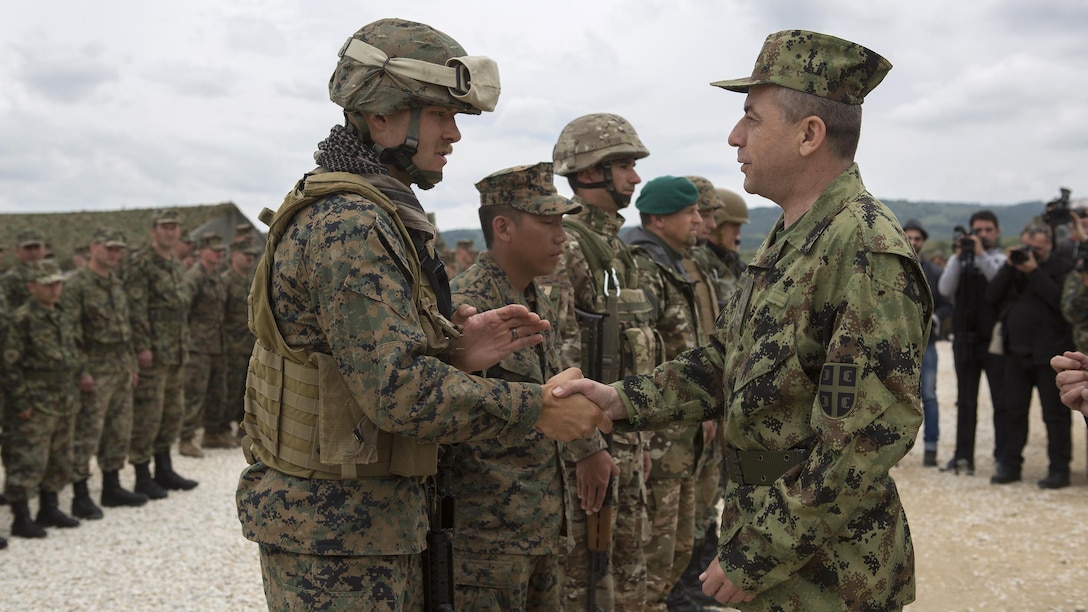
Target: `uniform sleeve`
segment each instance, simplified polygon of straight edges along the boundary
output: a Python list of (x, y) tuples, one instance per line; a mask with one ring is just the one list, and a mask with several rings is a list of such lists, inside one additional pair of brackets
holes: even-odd
[(136, 260), (127, 268), (124, 279), (125, 289), (128, 300), (130, 320), (132, 328), (132, 341), (134, 352), (138, 353), (152, 348), (152, 341), (149, 317), (149, 284), (148, 277), (144, 268), (145, 263), (142, 258)]
[(6, 391), (5, 418), (22, 411), (26, 400), (26, 390), (21, 365), (25, 351), (25, 342), (23, 336), (23, 327), (17, 317), (12, 317), (3, 346), (3, 366), (0, 370), (0, 378)]
[(81, 273), (70, 281), (65, 283), (61, 296), (59, 306), (66, 314), (71, 329), (73, 333), (80, 360), (83, 364), (87, 363), (86, 349), (83, 328), (83, 284), (81, 278)]
[(456, 442), (504, 437), (520, 438), (533, 429), (542, 408), (541, 387), (474, 377), (426, 353), (429, 346), (413, 302), (406, 255), (400, 234), (387, 215), (365, 202), (356, 207), (339, 207), (315, 220), (313, 235), (306, 245), (303, 264), (310, 279), (310, 291), (317, 306), (317, 321), (337, 362), (339, 370), (367, 416), (382, 430), (439, 442)]

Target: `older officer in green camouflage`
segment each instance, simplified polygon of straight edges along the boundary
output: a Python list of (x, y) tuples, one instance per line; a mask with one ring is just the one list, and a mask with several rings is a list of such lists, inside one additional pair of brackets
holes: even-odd
[[(561, 606), (562, 584), (561, 559), (573, 543), (569, 533), (572, 510), (561, 459), (562, 444), (531, 431), (524, 439), (508, 445), (496, 440), (457, 444), (452, 486), (457, 505), (455, 551), (457, 609), (500, 612), (533, 610), (555, 612)], [(577, 212), (581, 207), (556, 193), (550, 161), (498, 171), (475, 184), (481, 195), (480, 218), (487, 250), (478, 256), (476, 263), (451, 281), (454, 302), (467, 304), (481, 310), (519, 303), (546, 319), (554, 320), (553, 306), (533, 278), (555, 272), (566, 236), (561, 221), (564, 214)], [(516, 351), (482, 374), (510, 381), (544, 383), (560, 371), (559, 334), (549, 328), (541, 344)]]
[(240, 478), (236, 501), (244, 535), (259, 545), (267, 603), (272, 610), (418, 610), (452, 602), (452, 582), (439, 566), (449, 559), (437, 533), (427, 557), (429, 587), (425, 595), (423, 550), (427, 544), (429, 502), (425, 482), (436, 473), (437, 444), (500, 438), (509, 443), (522, 440), (535, 428), (558, 440), (588, 435), (596, 425), (612, 429), (600, 410), (587, 402), (557, 403), (550, 390), (578, 373), (568, 372), (547, 385), (480, 378), (466, 372), (487, 370), (514, 351), (540, 343), (548, 324), (519, 304), (479, 313), (467, 307), (454, 312), (447, 277), (433, 247), (434, 230), (410, 186), (429, 189), (441, 180), (446, 157), (460, 137), (455, 115), (493, 110), (499, 91), (497, 68), (489, 58), (468, 55), (455, 40), (428, 25), (385, 18), (362, 27), (343, 46), (329, 85), (331, 99), (345, 110), (346, 125), (335, 126), (314, 155), (319, 167), (303, 177), (275, 214), (263, 214), (270, 233), (253, 282), (251, 324), (257, 336), (247, 381), (243, 449), (251, 463)]
[(742, 274), (740, 287), (723, 311), (711, 342), (660, 367), (653, 376), (630, 378), (612, 387), (572, 380), (560, 392), (586, 391), (616, 418), (628, 414), (634, 427), (660, 427), (679, 420), (698, 421), (724, 413), (730, 481), (726, 491), (718, 558), (703, 574), (703, 592), (746, 610), (898, 610), (915, 599), (914, 558), (905, 513), (889, 471), (912, 447), (922, 420), (918, 399), (920, 365), (933, 306), (927, 282), (893, 213), (866, 191), (853, 158), (860, 132), (860, 103), (891, 68), (887, 60), (860, 45), (822, 34), (794, 29), (768, 36), (751, 77), (714, 83), (727, 89), (748, 92), (744, 116), (729, 135), (745, 175), (745, 189), (777, 202), (784, 214)]
[(9, 306), (13, 309), (18, 307), (25, 303), (30, 297), (25, 284), (33, 275), (33, 263), (42, 259), (45, 254), (45, 243), (41, 232), (35, 229), (27, 229), (21, 231), (17, 234), (15, 252), (16, 260), (13, 265), (0, 276), (0, 290), (4, 295)]
[[(717, 312), (717, 300), (708, 276), (695, 262), (691, 254), (703, 222), (698, 207), (701, 192), (692, 181), (683, 177), (661, 176), (644, 184), (636, 203), (643, 224), (626, 234), (626, 241), (632, 245), (643, 288), (654, 303), (657, 315), (655, 326), (662, 336), (666, 360), (706, 342)], [(695, 499), (693, 475), (697, 456), (695, 448), (702, 448), (703, 425), (682, 423), (654, 432), (650, 443), (652, 467), (647, 483), (648, 511), (651, 523), (651, 542), (646, 546), (647, 580), (647, 609), (665, 611), (667, 602), (670, 608), (688, 605), (683, 591), (671, 592), (690, 559), (694, 537)]]
[(137, 371), (127, 299), (118, 271), (125, 254), (126, 243), (124, 235), (114, 228), (100, 227), (93, 232), (89, 247), (90, 256), (86, 267), (78, 271), (66, 282), (61, 301), (63, 308), (76, 325), (76, 339), (88, 372), (80, 381), (81, 405), (75, 429), (72, 513), (79, 518), (96, 519), (103, 515), (89, 496), (90, 459), (95, 455), (103, 474), (102, 504), (106, 506), (140, 506), (148, 501), (145, 495), (127, 491), (120, 486), (118, 475), (127, 455), (131, 437), (133, 413), (132, 394)]
[[(174, 247), (180, 235), (180, 222), (175, 210), (165, 210), (154, 216), (150, 230), (151, 244), (133, 253), (125, 265), (124, 278), (133, 330), (133, 343), (139, 369), (139, 377), (134, 392), (134, 419), (129, 459), (136, 469), (136, 491), (154, 499), (165, 498), (168, 490), (187, 490), (197, 486), (197, 482), (180, 476), (172, 468), (171, 447), (179, 434), (184, 413), (184, 367), (188, 348), (187, 298), (183, 281), (184, 270), (174, 254)], [(153, 454), (155, 461), (155, 477), (151, 476), (149, 464)]]
[(186, 272), (184, 278), (185, 290), (188, 297), (187, 320), (189, 331), (188, 357), (185, 368), (185, 416), (181, 429), (178, 452), (185, 456), (202, 457), (203, 453), (194, 441), (197, 429), (204, 426), (203, 438), (208, 447), (231, 447), (230, 418), (224, 412), (224, 400), (226, 393), (224, 370), (224, 321), (226, 302), (226, 292), (220, 267), (225, 249), (221, 236), (214, 233), (205, 233), (197, 238), (198, 251), (197, 260)]
[[(243, 402), (246, 373), (255, 338), (248, 325), (248, 295), (252, 283), (255, 261), (261, 250), (250, 242), (237, 240), (231, 244), (230, 264), (222, 274), (226, 298), (223, 326), (226, 393), (224, 400), (225, 417), (230, 421), (236, 421), (240, 427), (244, 411)], [(225, 436), (224, 443), (232, 440), (231, 436)], [(206, 435), (202, 443), (207, 447), (208, 441)], [(233, 447), (238, 445), (234, 442), (229, 442)]]
[[(5, 492), (14, 516), (11, 535), (27, 538), (46, 537), (45, 527), (76, 527), (80, 523), (58, 509), (58, 492), (71, 481), (73, 432), (78, 403), (77, 382), (87, 372), (77, 346), (75, 325), (57, 305), (63, 289), (63, 275), (53, 260), (43, 260), (27, 264), (27, 292), (31, 297), (14, 311), (3, 351), (2, 384), (8, 395), (3, 462), (6, 470)], [(29, 519), (28, 498), (40, 490), (40, 509), (34, 522)]]

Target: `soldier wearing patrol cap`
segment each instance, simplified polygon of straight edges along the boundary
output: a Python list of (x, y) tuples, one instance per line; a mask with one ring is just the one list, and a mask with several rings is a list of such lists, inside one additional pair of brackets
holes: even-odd
[[(573, 509), (562, 476), (561, 444), (532, 431), (521, 439), (509, 441), (490, 440), (459, 445), (453, 471), (453, 494), (457, 501), (455, 551), (457, 609), (558, 610), (561, 605), (562, 586), (560, 560), (572, 544), (565, 526), (570, 524)], [(555, 321), (552, 303), (533, 279), (555, 272), (566, 236), (561, 221), (564, 214), (578, 212), (580, 206), (559, 195), (554, 187), (551, 162), (509, 168), (492, 174), (475, 184), (480, 193), (480, 216), (486, 247), (471, 267), (451, 281), (454, 301), (482, 309), (522, 304), (548, 321)], [(554, 327), (542, 332), (542, 344), (518, 350), (484, 372), (489, 377), (542, 384), (560, 371), (559, 335)]]
[[(224, 399), (224, 415), (227, 420), (237, 422), (239, 437), (244, 433), (241, 427), (244, 412), (243, 401), (247, 368), (254, 342), (254, 336), (248, 325), (248, 296), (253, 280), (253, 273), (257, 258), (262, 251), (256, 244), (233, 242), (230, 252), (230, 264), (221, 275), (225, 296), (223, 327), (226, 392)], [(229, 441), (232, 446), (238, 446), (227, 436), (221, 440), (224, 444)], [(208, 443), (205, 435), (204, 444)]]
[(609, 387), (582, 380), (567, 382), (558, 393), (586, 392), (615, 418), (630, 418), (632, 426), (657, 428), (677, 420), (698, 421), (724, 413), (725, 454), (729, 469), (718, 554), (704, 574), (703, 592), (741, 609), (900, 609), (915, 599), (914, 557), (905, 514), (889, 470), (911, 449), (923, 417), (918, 406), (919, 371), (933, 308), (927, 281), (894, 215), (865, 189), (853, 158), (860, 132), (861, 102), (892, 67), (884, 58), (858, 44), (815, 32), (792, 30), (769, 35), (751, 76), (714, 85), (747, 93), (744, 116), (729, 134), (745, 176), (744, 189), (775, 201), (784, 212), (741, 276), (739, 287), (719, 317), (712, 344), (685, 353), (647, 377), (633, 377)]
[[(418, 610), (452, 605), (453, 578), (441, 569), (449, 563), (448, 532), (436, 521), (428, 544), (428, 522), (444, 505), (432, 508), (427, 483), (437, 472), (438, 443), (521, 439), (535, 429), (561, 441), (590, 433), (596, 425), (611, 429), (599, 410), (583, 398), (560, 404), (550, 391), (565, 377), (546, 385), (481, 378), (468, 374), (489, 369), (516, 350), (538, 345), (548, 324), (519, 303), (480, 313), (464, 306), (454, 312), (447, 278), (433, 246), (435, 232), (412, 188), (429, 189), (439, 182), (453, 143), (460, 139), (456, 115), (492, 111), (499, 93), (497, 66), (487, 58), (469, 55), (453, 38), (425, 24), (386, 18), (364, 26), (345, 42), (329, 84), (330, 98), (344, 109), (346, 124), (335, 126), (314, 155), (319, 167), (300, 178), (277, 212), (261, 214), (270, 231), (250, 295), (251, 325), (256, 335), (246, 388), (243, 449), (250, 464), (240, 477), (236, 499), (245, 537), (258, 543), (267, 603), (271, 610), (352, 609)], [(432, 584), (424, 589), (424, 566)]]
[(32, 274), (31, 269), (31, 264), (44, 258), (46, 253), (45, 241), (40, 231), (33, 229), (25, 229), (17, 233), (15, 250), (16, 262), (0, 278), (0, 286), (10, 307), (14, 309), (26, 302), (30, 297), (26, 287), (26, 283)]
[[(78, 403), (77, 381), (88, 372), (77, 348), (75, 325), (57, 305), (62, 293), (64, 276), (54, 261), (42, 260), (28, 264), (26, 288), (31, 297), (14, 311), (3, 349), (2, 385), (8, 394), (6, 442), (2, 450), (5, 469), (5, 493), (13, 512), (12, 536), (38, 539), (47, 535), (44, 527), (75, 527), (81, 524), (58, 508), (58, 492), (71, 482), (73, 432)], [(40, 507), (36, 518), (31, 522), (28, 501), (33, 493), (40, 493)]]

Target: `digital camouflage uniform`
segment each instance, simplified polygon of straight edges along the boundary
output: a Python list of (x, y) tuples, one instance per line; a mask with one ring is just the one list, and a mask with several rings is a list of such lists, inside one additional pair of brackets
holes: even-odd
[[(204, 436), (208, 439), (230, 431), (230, 414), (225, 414), (226, 383), (224, 369), (224, 320), (226, 304), (226, 291), (221, 272), (215, 269), (207, 270), (199, 258), (184, 275), (185, 290), (188, 297), (187, 320), (189, 332), (188, 356), (185, 368), (185, 416), (180, 433), (180, 440), (192, 440), (200, 427), (204, 427)], [(217, 240), (204, 244), (201, 248), (222, 248), (222, 243)]]
[(830, 184), (808, 212), (785, 231), (781, 219), (754, 256), (719, 320), (710, 344), (686, 353), (647, 376), (616, 384), (637, 428), (653, 427), (677, 420), (700, 421), (724, 414), (727, 460), (735, 450), (807, 452), (807, 458), (769, 484), (747, 484), (733, 474), (726, 490), (719, 553), (723, 570), (738, 587), (757, 596), (750, 604), (735, 604), (740, 610), (896, 609), (914, 599), (914, 557), (905, 515), (890, 470), (912, 447), (922, 418), (917, 398), (920, 364), (932, 308), (928, 285), (895, 216), (865, 190), (855, 163)]
[[(76, 330), (72, 321), (60, 307), (46, 309), (33, 299), (29, 300), (14, 311), (4, 347), (3, 385), (8, 394), (3, 458), (6, 474), (4, 491), (9, 502), (23, 502), (39, 491), (54, 495), (71, 482), (73, 433), (78, 403), (78, 379), (87, 373), (76, 344)], [(31, 415), (25, 420), (15, 416), (28, 410)]]
[[(643, 547), (649, 538), (644, 475), (643, 449), (648, 445), (649, 435), (636, 432), (613, 434), (611, 455), (621, 472), (614, 481), (613, 544), (609, 561), (610, 575), (598, 583), (597, 603), (607, 610), (643, 609), (645, 601), (646, 567)], [(541, 282), (559, 295), (558, 325), (562, 339), (562, 364), (564, 368), (581, 366), (582, 350), (579, 323), (575, 314), (575, 307), (595, 312), (602, 310), (598, 301), (602, 282), (591, 277), (592, 270), (581, 247), (578, 235), (568, 230), (563, 256), (555, 275)], [(584, 608), (588, 583), (587, 570), (586, 525), (584, 512), (575, 512), (572, 527), (575, 545), (564, 561), (564, 609)], [(624, 221), (622, 216), (609, 214), (575, 196), (574, 201), (582, 206), (582, 211), (566, 218), (581, 224), (604, 241), (612, 254), (628, 253), (629, 247), (619, 239), (618, 232)], [(572, 442), (566, 446), (565, 465), (572, 498), (577, 499), (577, 461), (606, 448), (604, 438), (598, 433), (591, 438)], [(627, 270), (623, 257), (615, 256), (611, 263), (620, 279), (625, 278)], [(642, 355), (643, 362), (653, 364), (653, 355)]]
[(30, 295), (26, 288), (26, 283), (32, 276), (32, 266), (17, 259), (0, 277), (0, 286), (9, 305), (13, 309), (20, 306), (30, 299)]
[(140, 368), (138, 381), (133, 394), (133, 426), (129, 457), (132, 464), (147, 464), (154, 454), (169, 453), (171, 446), (180, 433), (184, 411), (184, 369), (188, 344), (187, 306), (188, 300), (183, 284), (184, 271), (177, 258), (160, 256), (150, 245), (132, 254), (126, 263), (123, 275), (133, 331), (133, 347), (137, 354), (145, 350), (152, 350), (153, 362), (151, 368)]
[[(560, 606), (562, 590), (561, 558), (573, 544), (568, 533), (572, 509), (561, 458), (562, 445), (533, 430), (523, 440), (508, 446), (494, 440), (458, 445), (453, 481), (456, 504), (455, 574), (457, 587), (457, 610), (537, 610), (553, 612)], [(551, 304), (532, 283), (523, 294), (512, 286), (504, 272), (486, 251), (479, 255), (475, 264), (451, 281), (454, 303), (466, 303), (482, 311), (515, 303), (524, 305), (548, 321), (555, 320)], [(542, 344), (515, 352), (484, 373), (486, 377), (542, 384), (560, 371), (558, 333), (549, 328)]]
[[(242, 420), (246, 373), (255, 338), (248, 325), (248, 295), (252, 282), (252, 275), (241, 276), (229, 267), (222, 274), (226, 300), (223, 324), (225, 385), (226, 393), (224, 399), (224, 416), (227, 421), (235, 421), (241, 424)], [(231, 248), (254, 249), (247, 245), (234, 244)]]
[(1075, 350), (1088, 354), (1088, 290), (1082, 280), (1082, 273), (1078, 270), (1074, 269), (1065, 279), (1062, 290), (1061, 311), (1063, 316), (1073, 327), (1072, 331)]
[(86, 481), (90, 475), (90, 457), (95, 456), (102, 472), (121, 470), (128, 452), (133, 423), (132, 376), (137, 369), (132, 342), (133, 336), (124, 284), (114, 272), (102, 277), (88, 268), (80, 270), (66, 283), (60, 303), (76, 325), (76, 338), (88, 370), (94, 379), (94, 390), (81, 393), (81, 407), (77, 421), (73, 481)]

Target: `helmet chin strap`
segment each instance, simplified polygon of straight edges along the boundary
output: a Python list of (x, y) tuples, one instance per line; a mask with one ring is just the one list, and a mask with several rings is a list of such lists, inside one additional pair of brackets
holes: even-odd
[(395, 147), (387, 147), (374, 143), (373, 148), (379, 160), (396, 168), (408, 174), (412, 181), (423, 190), (429, 190), (442, 180), (442, 171), (424, 171), (419, 169), (412, 160), (418, 150), (419, 138), (419, 128), (421, 120), (422, 108), (412, 108), (409, 127), (405, 142)]
[(590, 183), (583, 183), (575, 179), (573, 182), (575, 186), (585, 189), (605, 189), (610, 195), (619, 210), (625, 208), (630, 205), (631, 196), (620, 193), (616, 189), (612, 174), (612, 166), (611, 161), (605, 161), (600, 163), (603, 169), (603, 180), (598, 182)]

